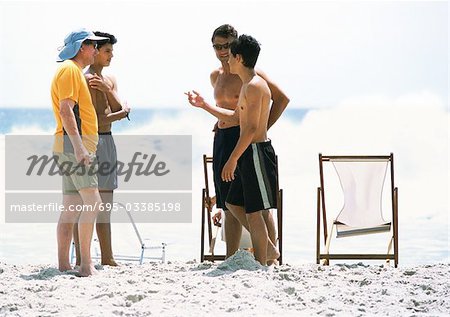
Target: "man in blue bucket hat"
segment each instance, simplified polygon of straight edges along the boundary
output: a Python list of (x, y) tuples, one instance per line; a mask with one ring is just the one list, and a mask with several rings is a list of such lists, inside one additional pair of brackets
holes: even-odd
[[(90, 42), (95, 41), (106, 40), (109, 38), (97, 36), (92, 32), (83, 28), (72, 32), (65, 37), (63, 46), (59, 48), (60, 52), (57, 59), (58, 62), (62, 62), (66, 60), (74, 58), (77, 54), (82, 46), (85, 41), (89, 43)], [(87, 64), (89, 65), (93, 63)]]
[(60, 49), (57, 60), (60, 64), (53, 79), (51, 87), (51, 95), (54, 114), (57, 125), (53, 150), (55, 158), (58, 162), (63, 179), (63, 198), (64, 210), (61, 212), (57, 228), (58, 255), (59, 271), (67, 271), (72, 269), (69, 259), (69, 252), (74, 223), (78, 223), (81, 257), (81, 263), (79, 271), (79, 276), (90, 276), (96, 272), (91, 260), (90, 250), (94, 224), (102, 201), (99, 194), (97, 176), (93, 169), (96, 164), (92, 164), (95, 157), (98, 139), (98, 130), (96, 113), (82, 69), (93, 63), (98, 52), (95, 41), (107, 39), (96, 35), (92, 32), (85, 29), (80, 29), (72, 32), (64, 38), (64, 44)]

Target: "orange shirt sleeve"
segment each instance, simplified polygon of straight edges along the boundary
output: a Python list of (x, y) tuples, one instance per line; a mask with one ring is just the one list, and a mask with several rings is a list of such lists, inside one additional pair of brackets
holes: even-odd
[(58, 98), (60, 101), (66, 99), (70, 99), (77, 103), (78, 103), (81, 83), (81, 78), (80, 74), (82, 75), (81, 71), (74, 65), (71, 65), (63, 68), (58, 79)]

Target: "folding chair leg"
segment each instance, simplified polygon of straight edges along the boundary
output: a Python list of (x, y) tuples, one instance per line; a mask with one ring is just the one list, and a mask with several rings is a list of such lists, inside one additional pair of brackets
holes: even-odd
[[(393, 244), (394, 238), (393, 236), (390, 240), (388, 247), (387, 254), (388, 255), (389, 255)], [(386, 264), (390, 265), (390, 261), (389, 257), (387, 257), (386, 262)]]
[(165, 261), (166, 249), (165, 250), (166, 245), (164, 242), (162, 245), (162, 262), (164, 265)]
[[(333, 234), (333, 230), (335, 226), (334, 222), (332, 226), (329, 234), (327, 238), (325, 249), (326, 254), (329, 255), (329, 251), (331, 242), (331, 238)], [(329, 265), (329, 257), (323, 260), (323, 265)]]
[(141, 266), (143, 263), (144, 255), (145, 247), (142, 245), (141, 249), (140, 262), (139, 262)]

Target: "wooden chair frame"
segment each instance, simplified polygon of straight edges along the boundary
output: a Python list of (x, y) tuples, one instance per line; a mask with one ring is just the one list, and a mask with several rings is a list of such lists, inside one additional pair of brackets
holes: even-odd
[[(330, 260), (355, 260), (359, 259), (366, 260), (386, 260), (388, 264), (393, 259), (395, 267), (397, 267), (399, 258), (398, 253), (398, 189), (394, 184), (394, 158), (392, 153), (388, 156), (332, 156), (322, 155), (320, 152), (319, 157), (320, 187), (317, 188), (317, 222), (316, 261), (317, 265), (322, 261), (324, 265), (329, 265)], [(367, 161), (379, 159), (386, 159), (390, 163), (391, 185), (392, 213), (392, 236), (389, 243), (387, 253), (381, 254), (337, 254), (329, 253), (329, 251), (333, 229), (336, 224), (337, 223), (333, 222), (330, 234), (328, 234), (327, 225), (324, 176), (323, 167), (323, 162), (329, 162), (334, 159), (346, 159), (358, 161)], [(322, 218), (324, 243), (326, 249), (325, 253), (321, 253), (321, 243), (320, 239), (321, 225), (321, 220)], [(391, 253), (392, 243), (394, 247), (394, 254)]]

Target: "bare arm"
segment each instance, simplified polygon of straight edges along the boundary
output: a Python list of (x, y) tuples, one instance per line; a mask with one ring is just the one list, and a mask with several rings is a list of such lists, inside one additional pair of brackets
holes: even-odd
[(189, 103), (195, 107), (201, 108), (205, 110), (217, 118), (222, 121), (234, 123), (239, 123), (239, 112), (235, 110), (230, 110), (215, 106), (212, 106), (206, 102), (202, 96), (195, 91), (185, 93), (188, 97)]
[(75, 117), (73, 113), (73, 107), (75, 106), (75, 102), (70, 99), (64, 99), (60, 101), (60, 114), (62, 122), (64, 129), (68, 135), (72, 144), (74, 149), (74, 153), (76, 157), (77, 161), (83, 164), (89, 164), (91, 160), (88, 152), (84, 146), (81, 139), (80, 133), (79, 133)]
[[(110, 98), (108, 98), (108, 94), (103, 91), (104, 90), (97, 88), (103, 84), (92, 84), (96, 77), (100, 78), (97, 74), (93, 75), (88, 72), (85, 76), (87, 81), (93, 104), (96, 109), (98, 124), (99, 126), (103, 126), (122, 119), (126, 117), (130, 111), (130, 108), (125, 104), (120, 106), (119, 110), (114, 110), (110, 103)], [(103, 110), (98, 108), (97, 102), (103, 103), (107, 102), (110, 106), (112, 112), (106, 115)], [(117, 86), (114, 79), (114, 87), (115, 95), (117, 98)], [(98, 101), (98, 98), (103, 99), (103, 100)], [(106, 100), (104, 99), (106, 95)]]
[(95, 73), (92, 77), (88, 78), (89, 87), (100, 91), (105, 93), (107, 100), (112, 112), (116, 112), (122, 110), (122, 104), (118, 96), (117, 91), (117, 84), (115, 78), (111, 76), (107, 77), (108, 81), (96, 74)]
[(114, 112), (107, 114), (101, 114), (97, 113), (98, 123), (99, 121), (99, 126), (101, 126), (107, 124), (126, 118), (129, 112), (126, 111), (126, 109), (122, 109), (122, 110), (115, 112)]
[(218, 77), (220, 72), (219, 70), (214, 70), (210, 75), (210, 81), (213, 88), (215, 88), (215, 87), (217, 80)]
[(257, 74), (264, 79), (267, 83), (271, 92), (272, 96), (271, 98), (273, 102), (272, 103), (268, 121), (268, 130), (276, 122), (283, 112), (287, 106), (290, 100), (277, 84), (270, 80), (266, 74), (260, 70), (257, 70)]
[(244, 109), (240, 111), (241, 122), (240, 123), (240, 137), (235, 147), (223, 169), (221, 175), (223, 180), (228, 182), (234, 179), (234, 173), (237, 165), (237, 161), (252, 142), (253, 139), (258, 127), (261, 109), (262, 97), (261, 89), (253, 85), (249, 85), (246, 90), (245, 97), (245, 101), (246, 105)]

